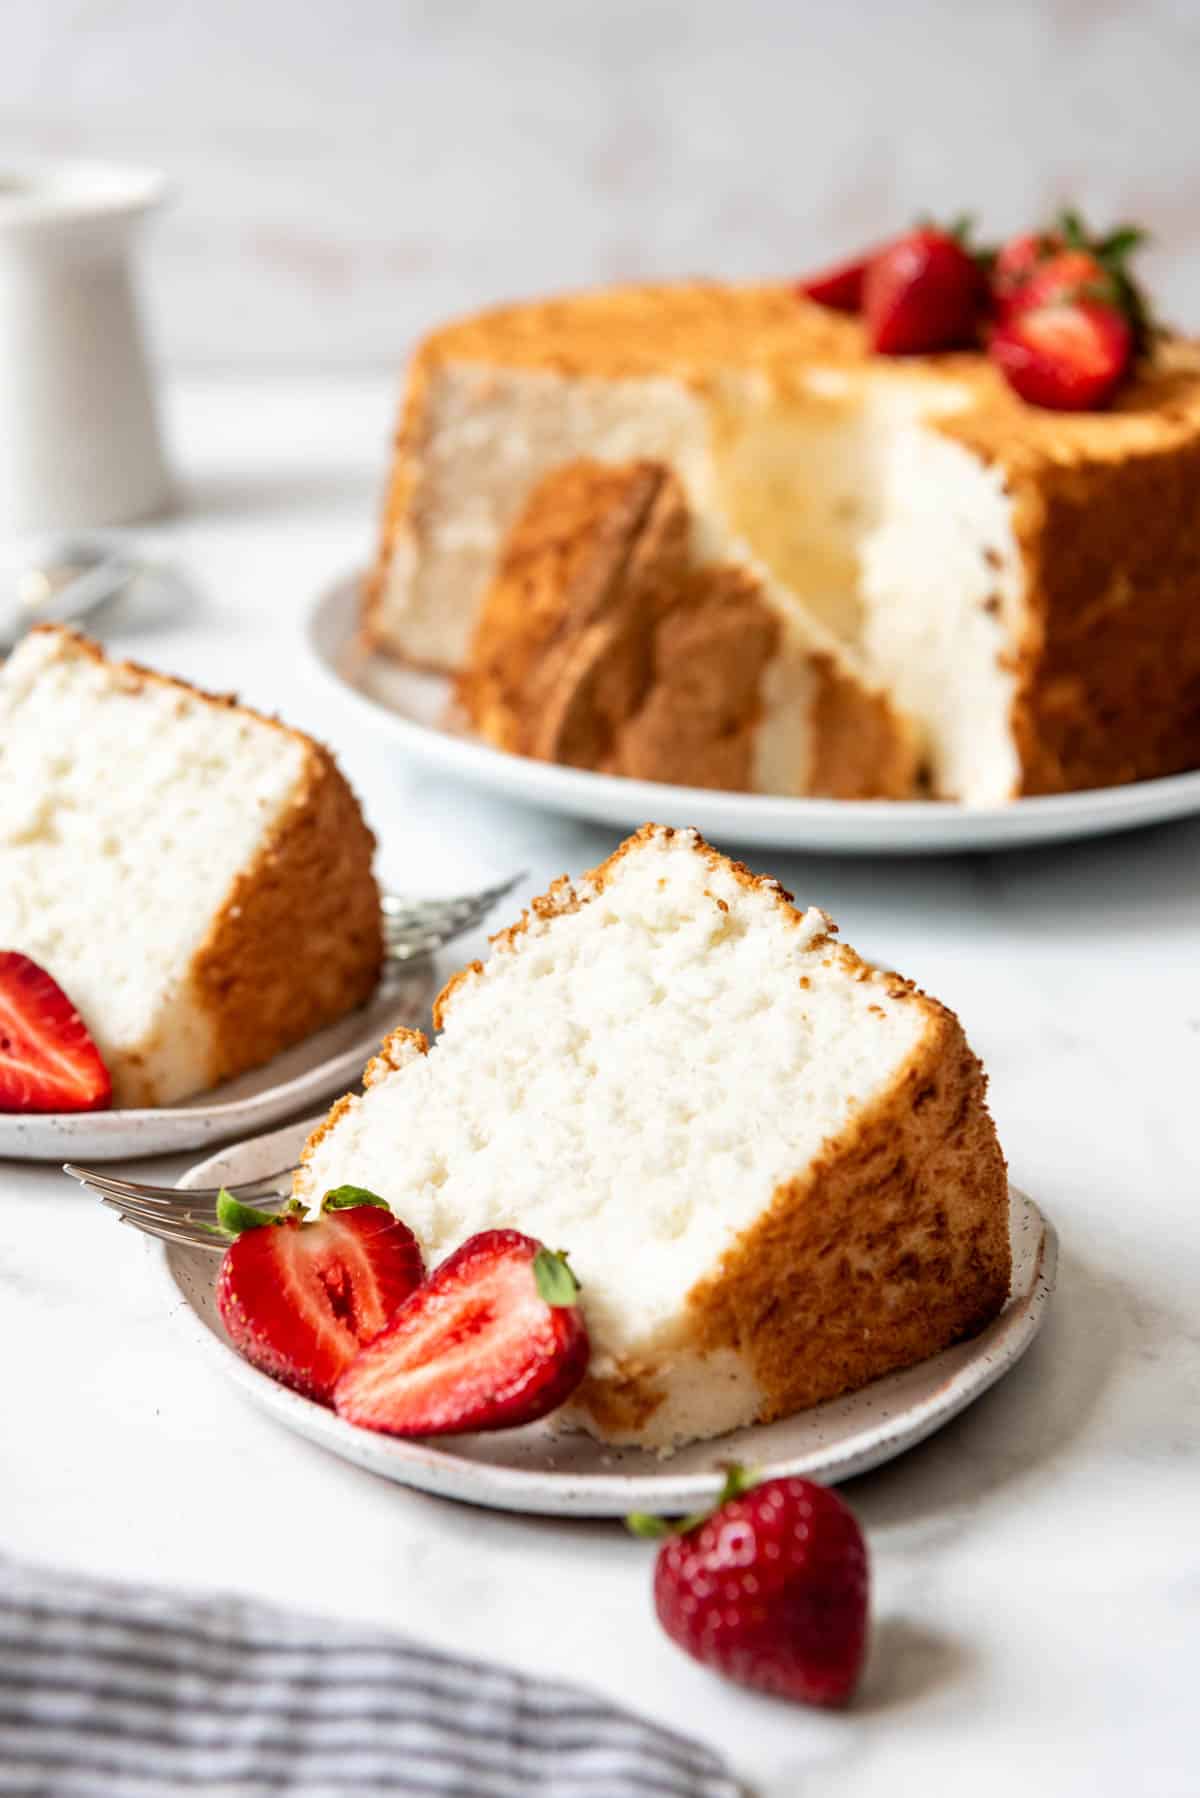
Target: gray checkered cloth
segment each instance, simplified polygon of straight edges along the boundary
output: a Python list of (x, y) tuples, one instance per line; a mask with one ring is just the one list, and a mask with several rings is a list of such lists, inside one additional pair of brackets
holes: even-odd
[(437, 1653), (396, 1635), (311, 1618), (233, 1597), (195, 1597), (86, 1579), (0, 1560), (0, 1792), (30, 1798), (129, 1798), (284, 1793), (303, 1798), (352, 1798), (358, 1794), (431, 1794), (481, 1798), (739, 1798), (741, 1787), (710, 1750), (573, 1688)]

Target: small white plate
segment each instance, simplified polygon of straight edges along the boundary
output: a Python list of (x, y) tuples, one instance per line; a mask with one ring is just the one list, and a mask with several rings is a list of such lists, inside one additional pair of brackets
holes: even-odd
[[(685, 1448), (666, 1460), (638, 1450), (608, 1448), (582, 1433), (557, 1434), (545, 1423), (518, 1430), (444, 1439), (440, 1444), (393, 1439), (349, 1425), (326, 1408), (290, 1391), (251, 1367), (229, 1346), (215, 1309), (214, 1288), (219, 1261), (211, 1252), (172, 1245), (149, 1245), (170, 1291), (170, 1307), (214, 1361), (257, 1405), (293, 1431), (351, 1462), (398, 1483), (495, 1509), (547, 1515), (618, 1516), (634, 1509), (662, 1514), (686, 1513), (710, 1498), (721, 1484), (720, 1464), (733, 1457), (770, 1475), (794, 1474), (835, 1482), (883, 1463), (930, 1434), (972, 1402), (1016, 1363), (1038, 1332), (1055, 1282), (1058, 1243), (1053, 1229), (1030, 1199), (1012, 1190), (1013, 1280), (1008, 1306), (979, 1336), (844, 1398), (774, 1423)], [(295, 1160), (311, 1125), (289, 1127), (224, 1150), (186, 1173), (178, 1183), (183, 1188), (255, 1180)]]
[(499, 751), (445, 724), (450, 687), (446, 678), (414, 672), (364, 649), (358, 637), (358, 577), (349, 576), (326, 589), (308, 620), (308, 643), (321, 674), (411, 758), (464, 781), (546, 809), (632, 829), (648, 821), (694, 826), (715, 843), (846, 854), (926, 854), (1005, 849), (1105, 834), (1200, 812), (1200, 771), (1089, 792), (1024, 799), (1002, 807), (976, 808), (931, 801), (848, 801), (772, 797), (652, 783), (558, 766)]
[(364, 1006), (261, 1067), (174, 1107), (117, 1109), (83, 1113), (0, 1114), (0, 1157), (27, 1160), (127, 1160), (209, 1146), (273, 1125), (355, 1086), (384, 1037), (397, 1025), (419, 1026), (424, 1020), (438, 983), (432, 963), (424, 960), (387, 974), (371, 1000)]

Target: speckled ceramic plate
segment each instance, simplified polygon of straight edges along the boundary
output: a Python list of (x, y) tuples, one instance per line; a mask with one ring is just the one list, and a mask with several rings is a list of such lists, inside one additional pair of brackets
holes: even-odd
[(444, 679), (407, 670), (384, 657), (365, 652), (358, 638), (358, 578), (350, 576), (324, 591), (309, 620), (308, 643), (318, 670), (342, 698), (371, 719), (378, 732), (411, 759), (473, 786), (551, 810), (632, 830), (648, 820), (695, 827), (716, 844), (849, 854), (930, 854), (1014, 848), (1106, 834), (1200, 812), (1200, 771), (1094, 791), (1019, 800), (1006, 806), (977, 808), (932, 801), (847, 801), (774, 797), (659, 784), (553, 765), (495, 750), (472, 736), (446, 726), (450, 684)]
[[(202, 1251), (151, 1242), (150, 1248), (170, 1292), (171, 1309), (214, 1362), (252, 1401), (286, 1427), (373, 1473), (436, 1494), (503, 1510), (554, 1515), (611, 1516), (637, 1510), (666, 1514), (688, 1512), (716, 1492), (722, 1479), (717, 1464), (732, 1457), (772, 1475), (798, 1474), (833, 1482), (878, 1466), (935, 1431), (1006, 1373), (1029, 1347), (1041, 1324), (1055, 1283), (1057, 1244), (1054, 1230), (1029, 1197), (1012, 1190), (1013, 1285), (1007, 1307), (980, 1336), (849, 1396), (789, 1418), (683, 1449), (667, 1460), (640, 1451), (609, 1449), (583, 1434), (555, 1434), (546, 1423), (514, 1431), (419, 1442), (395, 1440), (351, 1426), (325, 1408), (288, 1390), (249, 1366), (228, 1345), (213, 1302), (217, 1257)], [(190, 1171), (178, 1183), (183, 1187), (252, 1180), (287, 1165), (297, 1155), (309, 1125), (289, 1127), (224, 1150)]]
[(175, 1107), (114, 1109), (94, 1113), (0, 1114), (0, 1159), (99, 1161), (118, 1159), (124, 1161), (215, 1145), (291, 1118), (356, 1085), (366, 1064), (390, 1030), (402, 1024), (421, 1025), (439, 983), (431, 963), (425, 961), (391, 973), (366, 1005), (260, 1068)]

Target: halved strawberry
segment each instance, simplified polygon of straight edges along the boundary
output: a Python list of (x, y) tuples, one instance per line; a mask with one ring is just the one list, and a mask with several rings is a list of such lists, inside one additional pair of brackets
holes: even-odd
[(337, 1383), (333, 1401), (339, 1414), (354, 1424), (397, 1436), (424, 1436), (515, 1427), (544, 1416), (566, 1400), (585, 1375), (589, 1352), (587, 1330), (577, 1302), (578, 1286), (563, 1256), (549, 1252), (537, 1241), (513, 1230), (495, 1228), (466, 1240), (401, 1307), (388, 1327), (356, 1355)]
[(109, 1073), (81, 1017), (66, 994), (43, 968), (20, 951), (0, 951), (0, 1112), (39, 1112), (102, 1110), (111, 1103), (112, 1088)]
[(828, 308), (856, 315), (861, 310), (863, 283), (873, 252), (834, 265), (813, 276), (798, 281), (795, 288), (798, 293)]
[(236, 1235), (222, 1261), (216, 1291), (219, 1314), (234, 1345), (255, 1367), (319, 1402), (330, 1403), (334, 1383), (365, 1341), (376, 1335), (424, 1278), (419, 1244), (407, 1226), (394, 1217), (384, 1201), (355, 1187), (326, 1194), (319, 1220), (303, 1221), (303, 1207), (294, 1203), (278, 1215), (243, 1206), (224, 1193), (217, 1206), (221, 1227)]
[(1113, 307), (1088, 300), (1020, 310), (995, 329), (987, 350), (1018, 394), (1032, 404), (1055, 410), (1092, 410), (1104, 405), (1129, 369), (1133, 353), (1133, 333), (1127, 318)]
[(896, 240), (871, 260), (863, 281), (862, 304), (870, 347), (883, 354), (901, 354), (929, 352), (964, 346), (975, 341), (986, 292), (982, 268), (963, 241), (962, 231), (948, 232), (924, 225)]

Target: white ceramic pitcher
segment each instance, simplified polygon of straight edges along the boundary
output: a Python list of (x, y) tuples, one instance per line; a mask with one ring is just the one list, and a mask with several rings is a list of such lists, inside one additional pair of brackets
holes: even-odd
[(164, 180), (154, 172), (88, 163), (15, 166), (0, 164), (0, 535), (130, 522), (162, 511), (171, 498), (151, 379), (130, 273), (136, 227), (163, 196)]

